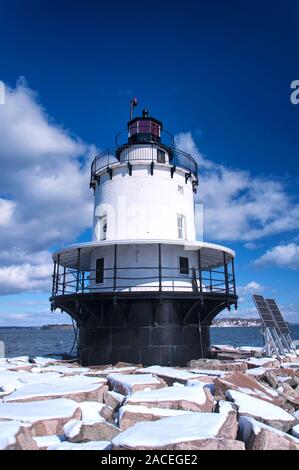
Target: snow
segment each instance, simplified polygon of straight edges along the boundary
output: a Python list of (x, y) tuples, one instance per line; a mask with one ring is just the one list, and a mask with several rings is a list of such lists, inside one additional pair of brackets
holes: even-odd
[(295, 421), (294, 417), (279, 407), (270, 403), (255, 397), (247, 395), (241, 392), (233, 390), (227, 390), (226, 396), (230, 399), (234, 401), (238, 408), (239, 414), (248, 414), (258, 419), (288, 421)]
[(169, 367), (163, 367), (158, 365), (154, 365), (143, 369), (139, 369), (135, 372), (139, 373), (146, 372), (171, 378), (175, 378), (179, 380), (185, 380), (194, 379), (194, 374), (190, 372), (192, 371), (187, 371), (182, 369), (178, 369)]
[(79, 434), (83, 423), (79, 420), (72, 420), (70, 421), (64, 425), (63, 429), (64, 435), (66, 439), (70, 439), (74, 438)]
[(219, 403), (219, 413), (224, 413), (222, 414), (228, 415), (230, 412), (235, 411), (235, 410), (232, 403), (224, 400), (220, 400)]
[(271, 369), (266, 369), (263, 367), (257, 367), (255, 368), (254, 368), (246, 370), (246, 373), (247, 375), (260, 376), (264, 375), (267, 371), (268, 370), (270, 371)]
[(71, 417), (80, 404), (72, 400), (61, 398), (45, 401), (35, 401), (23, 403), (0, 403), (0, 419), (15, 420), (31, 423), (41, 420), (45, 420), (49, 419)]
[(16, 443), (16, 436), (19, 431), (21, 426), (25, 426), (20, 423), (21, 422), (15, 421), (1, 421), (0, 419), (0, 450), (4, 450), (7, 446), (12, 445)]
[(292, 435), (296, 438), (298, 438), (298, 444), (299, 442), (299, 424), (297, 424), (297, 425), (293, 427), (292, 431)]
[(226, 418), (225, 414), (211, 413), (192, 413), (179, 416), (165, 418), (152, 422), (146, 422), (138, 423), (113, 438), (112, 443), (118, 447), (125, 446), (130, 447), (145, 446), (150, 448), (154, 448), (186, 441), (191, 441), (199, 439), (206, 439), (215, 437), (225, 422)]
[(48, 436), (43, 436), (33, 437), (39, 449), (40, 448), (46, 448), (50, 446), (59, 445), (62, 441), (60, 437), (55, 435), (50, 435)]
[(72, 443), (64, 441), (57, 445), (52, 445), (46, 450), (110, 450), (111, 448), (111, 443), (108, 441), (91, 441), (84, 443)]
[(100, 415), (100, 411), (101, 412), (103, 408), (108, 407), (105, 404), (97, 402), (89, 402), (87, 401), (85, 402), (78, 403), (82, 413), (81, 421), (82, 420), (83, 422), (94, 423), (104, 420), (103, 419)]
[(254, 358), (249, 358), (247, 361), (248, 364), (259, 366), (263, 366), (276, 361), (276, 359), (272, 357), (266, 357), (258, 358), (252, 357)]
[(34, 357), (33, 359), (33, 363), (44, 367), (50, 364), (56, 363), (57, 361), (56, 359), (41, 357)]
[(297, 438), (292, 436), (271, 426), (265, 424), (258, 421), (253, 418), (245, 416), (241, 416), (239, 420), (239, 426), (242, 434), (242, 438), (246, 443), (248, 439), (249, 439), (251, 431), (251, 429), (256, 436), (262, 429), (266, 429), (279, 435), (283, 437), (288, 438), (292, 440), (296, 443), (299, 444), (299, 439), (295, 439)]
[(227, 371), (216, 370), (210, 369), (190, 369), (190, 373), (191, 371), (192, 373), (204, 376), (216, 376), (221, 377), (227, 373)]
[(158, 402), (168, 401), (187, 400), (201, 405), (205, 403), (206, 399), (206, 395), (204, 389), (207, 384), (202, 384), (191, 387), (178, 386), (174, 386), (166, 387), (149, 391), (142, 391), (133, 393), (128, 399), (130, 403), (137, 402), (151, 402), (160, 401)]
[[(103, 370), (99, 371), (103, 374), (107, 374), (120, 373), (132, 372), (136, 371), (136, 366), (127, 366), (129, 367), (124, 367), (120, 368), (114, 367), (107, 368)], [(143, 369), (139, 369), (142, 371), (143, 371)]]
[(33, 397), (62, 396), (68, 394), (87, 392), (93, 391), (99, 388), (100, 385), (106, 382), (99, 378), (92, 378), (80, 376), (75, 376), (71, 377), (63, 377), (58, 379), (54, 379), (45, 383), (39, 383), (25, 384), (21, 389), (17, 390), (10, 395), (3, 398), (6, 402), (18, 400), (25, 400)]
[(19, 357), (8, 358), (6, 359), (8, 363), (21, 363), (19, 362), (29, 363), (29, 356), (17, 356)]
[(50, 366), (36, 368), (35, 372), (43, 372), (41, 373), (48, 372), (56, 372), (62, 374), (83, 374), (91, 371), (90, 370), (89, 368), (79, 367), (75, 367), (71, 365), (48, 365)]
[(262, 352), (263, 348), (262, 347), (246, 346), (242, 346), (238, 348), (239, 350), (243, 351), (247, 352), (246, 351), (250, 352), (251, 351)]
[(111, 374), (107, 376), (107, 379), (113, 388), (117, 388), (117, 384), (121, 384), (125, 389), (127, 394), (131, 393), (132, 389), (132, 386), (140, 384), (149, 385), (153, 385), (162, 383), (158, 379), (150, 374), (142, 374), (138, 375), (128, 374)]
[(121, 419), (124, 413), (127, 412), (139, 414), (145, 414), (156, 415), (165, 417), (174, 416), (193, 413), (192, 411), (182, 410), (169, 409), (153, 407), (150, 408), (142, 405), (123, 405), (119, 410), (119, 419)]

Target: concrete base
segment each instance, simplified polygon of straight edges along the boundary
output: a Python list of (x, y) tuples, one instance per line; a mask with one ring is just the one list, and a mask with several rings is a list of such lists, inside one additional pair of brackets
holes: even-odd
[(93, 365), (114, 364), (119, 361), (147, 365), (160, 364), (158, 365), (184, 366), (192, 359), (209, 357), (210, 351), (210, 341), (209, 326), (213, 318), (225, 308), (236, 303), (237, 297), (214, 294), (205, 294), (201, 297), (195, 294), (180, 294), (163, 296), (140, 293), (123, 293), (117, 297), (110, 294), (81, 294), (57, 296), (51, 299), (53, 311), (58, 307), (71, 315), (77, 323), (79, 330), (79, 356), (83, 366)]
[(113, 312), (106, 311), (104, 317), (102, 325), (98, 327), (91, 318), (86, 325), (80, 327), (80, 337), (79, 346), (82, 365), (91, 365), (111, 363), (115, 363), (119, 361), (151, 365), (155, 364), (177, 366), (185, 366), (189, 360), (208, 356), (210, 347), (209, 327), (203, 327), (199, 330), (198, 322), (194, 324), (189, 323), (185, 325), (182, 324), (182, 316), (178, 308), (179, 300), (163, 300), (160, 306), (153, 305), (152, 300), (130, 301), (130, 308), (127, 315), (118, 307), (114, 307)]

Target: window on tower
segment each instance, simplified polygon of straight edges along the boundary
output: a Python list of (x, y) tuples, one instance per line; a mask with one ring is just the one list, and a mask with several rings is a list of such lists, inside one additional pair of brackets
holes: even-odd
[(159, 149), (157, 149), (157, 163), (165, 163), (165, 151), (163, 151)]
[(189, 275), (189, 259), (186, 257), (179, 257), (179, 260), (180, 274), (187, 275)]
[(186, 238), (186, 223), (185, 216), (181, 214), (178, 214), (177, 217), (177, 224), (178, 234), (178, 238), (183, 240), (184, 239)]
[(96, 284), (103, 283), (104, 279), (104, 258), (98, 258), (96, 261), (96, 273), (95, 280)]
[(100, 217), (100, 240), (106, 240), (107, 236), (107, 215), (104, 215)]

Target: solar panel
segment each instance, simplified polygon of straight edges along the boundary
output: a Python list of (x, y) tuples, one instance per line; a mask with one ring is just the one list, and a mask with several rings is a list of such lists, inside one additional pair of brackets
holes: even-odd
[(276, 326), (275, 322), (269, 307), (263, 296), (259, 295), (253, 295), (253, 298), (257, 309), (263, 323), (266, 328), (275, 328)]
[(281, 334), (290, 334), (290, 332), (289, 328), (287, 324), (283, 318), (281, 313), (274, 299), (266, 299), (266, 301), (271, 312), (276, 322), (278, 327)]

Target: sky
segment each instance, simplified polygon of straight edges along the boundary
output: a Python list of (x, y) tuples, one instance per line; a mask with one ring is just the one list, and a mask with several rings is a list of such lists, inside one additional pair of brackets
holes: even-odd
[(145, 106), (175, 136), (178, 147), (192, 153), (199, 163), (199, 189), (195, 202), (204, 204), (204, 240), (229, 246), (236, 251), (236, 269), (239, 304), (237, 316), (254, 317), (256, 313), (251, 298), (252, 293), (275, 297), (289, 322), (299, 322), (299, 204), (298, 200), (299, 178), (299, 106), (291, 102), (291, 83), (299, 78), (298, 20), (299, 2), (294, 0), (257, 1), (213, 0), (103, 2), (58, 0), (2, 0), (0, 4), (0, 79), (5, 85), (5, 101), (0, 108), (0, 325), (26, 326), (69, 321), (68, 316), (59, 312), (51, 313), (48, 302), (52, 270), (51, 252), (61, 246), (91, 239), (93, 193), (89, 188), (90, 161), (97, 152), (114, 144), (115, 134), (125, 128), (129, 115), (129, 100), (135, 95), (139, 101), (139, 113)]

